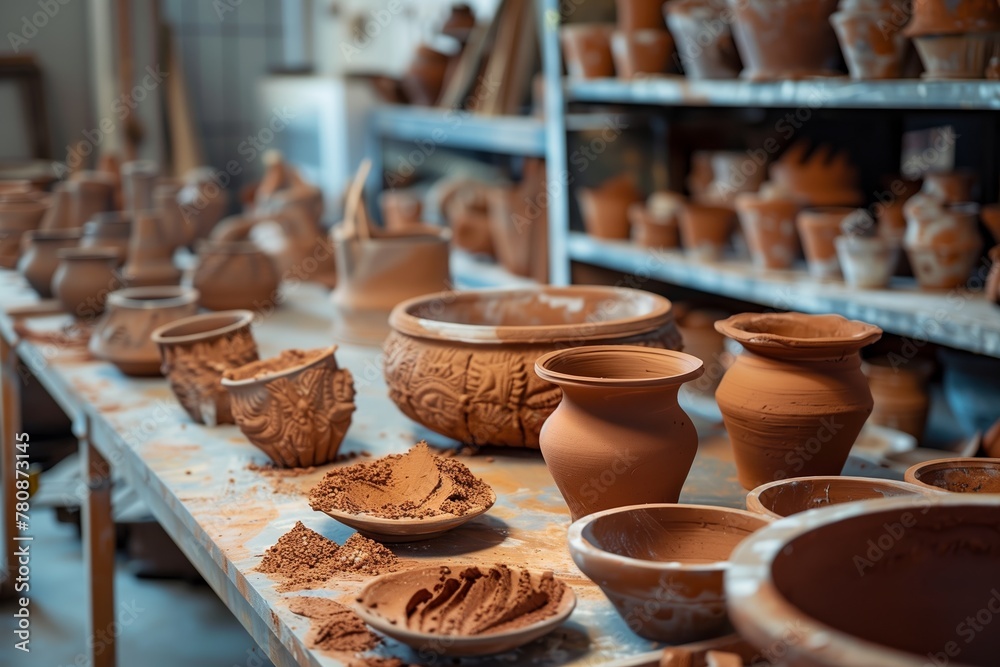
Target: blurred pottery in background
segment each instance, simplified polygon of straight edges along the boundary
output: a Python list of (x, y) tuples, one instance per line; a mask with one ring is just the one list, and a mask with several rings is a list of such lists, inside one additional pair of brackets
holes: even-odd
[(742, 67), (731, 32), (730, 22), (723, 20), (723, 12), (728, 12), (725, 0), (672, 0), (663, 6), (667, 24), (677, 46), (677, 50), (686, 78), (693, 80), (736, 79)]
[(924, 175), (920, 193), (938, 201), (943, 204), (952, 204), (970, 202), (974, 201), (974, 193), (978, 180), (977, 172), (970, 170), (956, 170), (954, 171), (928, 173)]
[(679, 217), (680, 238), (686, 254), (699, 261), (718, 261), (722, 258), (723, 252), (736, 221), (736, 216), (732, 209), (726, 207), (689, 204), (683, 205)]
[(611, 48), (611, 36), (614, 30), (614, 24), (592, 23), (594, 24), (568, 24), (560, 27), (560, 37), (564, 58), (569, 77), (579, 79), (614, 77), (614, 66)]
[(76, 219), (73, 194), (64, 182), (54, 184), (51, 196), (51, 204), (41, 220), (38, 229), (45, 230), (81, 228), (86, 221)]
[(745, 68), (742, 73), (743, 78), (758, 81), (792, 79), (837, 74), (840, 52), (835, 34), (830, 24), (830, 18), (837, 6), (837, 0), (785, 0), (779, 3), (772, 0), (728, 0), (734, 19), (732, 23), (735, 41)]
[(628, 32), (616, 31), (612, 34), (611, 43), (613, 60), (618, 78), (627, 80), (650, 75), (662, 75), (669, 71), (674, 50), (674, 41), (669, 32), (663, 29), (647, 29)]
[(915, 437), (918, 443), (922, 442), (930, 404), (930, 398), (927, 386), (932, 369), (928, 362), (917, 359), (905, 360), (901, 357), (879, 357), (862, 362), (862, 369), (868, 380), (874, 403), (869, 422), (875, 424), (899, 430)]
[(166, 219), (154, 211), (141, 211), (135, 215), (131, 231), (128, 249), (128, 258), (122, 269), (122, 278), (128, 287), (175, 285), (181, 281), (181, 271), (173, 264), (174, 236), (167, 228)]
[(975, 204), (943, 204), (927, 195), (917, 195), (910, 199), (904, 207), (907, 223), (904, 245), (915, 275), (922, 289), (950, 289), (964, 287), (983, 247), (976, 224), (978, 208)]
[(624, 32), (630, 32), (646, 30), (664, 30), (663, 0), (616, 0), (616, 15), (618, 28)]
[(678, 307), (677, 317), (678, 327), (684, 343), (684, 351), (702, 360), (705, 371), (703, 375), (683, 387), (681, 392), (693, 392), (708, 396), (714, 397), (715, 391), (725, 372), (733, 361), (733, 357), (725, 348), (726, 338), (714, 328), (714, 323), (727, 318), (730, 314), (723, 311), (707, 309), (687, 309)]
[(83, 227), (83, 234), (80, 241), (80, 247), (103, 247), (116, 249), (119, 258), (118, 262), (119, 266), (124, 264), (128, 255), (132, 225), (132, 217), (122, 212), (116, 211), (114, 212), (104, 212), (95, 214)]
[(841, 0), (839, 10), (829, 17), (839, 40), (851, 77), (856, 80), (901, 79), (903, 72), (903, 62), (907, 52), (908, 40), (902, 30), (907, 17), (904, 10), (891, 0)]
[(684, 196), (670, 192), (657, 192), (650, 195), (646, 203), (635, 203), (629, 206), (627, 213), (631, 227), (633, 240), (641, 247), (653, 249), (663, 249), (676, 248), (679, 242), (678, 219), (681, 209), (685, 203)]
[(435, 104), (440, 96), (443, 87), (450, 58), (447, 54), (440, 52), (425, 44), (421, 44), (417, 49), (408, 67), (400, 80), (400, 85), (409, 102), (416, 105), (431, 106)]
[(153, 207), (161, 217), (170, 243), (174, 249), (192, 244), (195, 236), (195, 231), (192, 223), (184, 214), (177, 198), (182, 187), (177, 181), (166, 181), (155, 185), (153, 191)]
[(1000, 245), (992, 248), (989, 253), (991, 264), (985, 287), (986, 298), (995, 304), (1000, 305)]
[(219, 310), (241, 309), (270, 312), (276, 306), (280, 277), (273, 261), (254, 242), (223, 242), (206, 240), (198, 244), (198, 263), (191, 282), (200, 294), (199, 305), (210, 310)]
[(878, 236), (843, 235), (834, 239), (839, 264), (842, 270), (845, 281), (851, 287), (865, 289), (880, 289), (888, 286), (899, 260), (900, 248), (898, 241)]
[(403, 191), (384, 191), (378, 197), (385, 229), (389, 231), (404, 232), (422, 224), (423, 203), (418, 196), (411, 192)]
[(739, 220), (755, 266), (764, 269), (788, 269), (798, 256), (799, 244), (795, 221), (801, 207), (796, 201), (785, 199), (767, 199), (754, 194), (742, 193), (736, 197), (735, 205)]
[(487, 190), (489, 199), (491, 242), (497, 258), (501, 265), (513, 274), (532, 278), (541, 283), (548, 282), (548, 217), (547, 196), (544, 190), (547, 181), (543, 161), (533, 160), (525, 164), (524, 175), (520, 184), (506, 187), (498, 187)]
[[(452, 240), (455, 246), (474, 254), (495, 255), (491, 219), (492, 215), (490, 187), (483, 184), (470, 182), (447, 197), (442, 196), (441, 203), (442, 212), (452, 231)], [(504, 209), (508, 207), (506, 203), (502, 203), (498, 200), (506, 195), (497, 193), (497, 204)], [(530, 260), (530, 251), (527, 258)]]
[(992, 0), (964, 0), (958, 3), (947, 0), (916, 0), (913, 5), (913, 18), (903, 32), (912, 38), (926, 70), (922, 77), (926, 79), (983, 79), (988, 63), (996, 48), (1000, 31), (1000, 6)]
[(180, 206), (184, 217), (189, 223), (192, 229), (194, 240), (207, 238), (216, 225), (225, 215), (229, 207), (228, 192), (214, 179), (214, 170), (209, 167), (202, 167), (191, 170), (186, 176), (183, 186), (177, 194), (177, 202)]
[(863, 203), (864, 198), (858, 186), (857, 170), (844, 152), (834, 153), (830, 147), (823, 145), (811, 150), (807, 143), (800, 141), (785, 151), (779, 159), (769, 166), (770, 179), (777, 192), (793, 197), (806, 207), (847, 206), (857, 206)]
[(27, 232), (37, 229), (48, 208), (47, 203), (29, 198), (23, 201), (0, 201), (0, 232), (4, 233), (0, 241), (0, 267), (11, 269), (15, 268), (21, 253), (22, 245), (22, 238)]
[(123, 163), (121, 167), (122, 188), (124, 200), (124, 211), (134, 213), (155, 208), (154, 192), (159, 176), (159, 167), (155, 162), (148, 160), (137, 160)]
[(93, 247), (95, 248), (64, 248), (56, 252), (60, 262), (53, 276), (51, 290), (66, 312), (76, 318), (85, 320), (94, 318), (104, 312), (106, 301), (109, 293), (121, 287), (121, 283), (116, 271), (118, 259), (118, 253), (112, 248)]
[(92, 219), (97, 214), (113, 210), (116, 191), (116, 183), (112, 177), (104, 172), (92, 171), (81, 171), (74, 174), (65, 184), (66, 189), (70, 192), (72, 200), (72, 218), (79, 224)]
[(986, 226), (993, 238), (994, 243), (1000, 244), (1000, 204), (990, 204), (982, 206), (980, 213), (983, 224)]
[(24, 250), (17, 264), (17, 269), (36, 293), (44, 300), (52, 297), (52, 280), (60, 262), (58, 250), (78, 246), (81, 236), (81, 230), (55, 228), (50, 230), (35, 230), (27, 232), (23, 237)]
[(639, 201), (641, 197), (628, 175), (622, 175), (603, 182), (598, 186), (591, 188), (580, 187), (577, 191), (585, 228), (589, 235), (599, 239), (617, 240), (629, 238), (629, 227), (628, 210), (631, 205)]
[(841, 235), (841, 224), (857, 210), (849, 207), (824, 207), (803, 210), (798, 215), (796, 222), (810, 274), (815, 278), (821, 280), (835, 279), (842, 276), (835, 243), (835, 238)]

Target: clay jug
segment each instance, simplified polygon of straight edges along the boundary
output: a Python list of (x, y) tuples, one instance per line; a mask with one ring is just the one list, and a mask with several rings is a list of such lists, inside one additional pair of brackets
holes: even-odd
[(96, 213), (90, 220), (83, 225), (83, 235), (80, 241), (80, 247), (109, 247), (117, 250), (119, 257), (119, 266), (123, 265), (127, 259), (133, 219), (121, 211)]
[(932, 369), (929, 363), (922, 360), (905, 360), (901, 357), (881, 357), (865, 361), (862, 365), (862, 369), (868, 379), (874, 402), (874, 407), (869, 421), (874, 424), (896, 429), (914, 436), (919, 444), (922, 440), (930, 402), (927, 384)]
[(181, 271), (172, 262), (174, 247), (163, 217), (151, 211), (142, 211), (136, 215), (132, 228), (129, 245), (128, 259), (123, 268), (122, 273), (123, 280), (130, 287), (174, 285), (180, 283)]
[(721, 381), (716, 396), (732, 444), (740, 482), (748, 491), (762, 484), (787, 477), (840, 474), (851, 447), (873, 408), (873, 399), (861, 367), (860, 349), (878, 340), (883, 332), (878, 327), (834, 315), (806, 315), (798, 313), (743, 313), (715, 323), (716, 330), (741, 344), (744, 348)]
[(736, 197), (736, 211), (755, 266), (762, 269), (788, 269), (798, 256), (799, 242), (795, 223), (796, 217), (801, 207), (795, 200), (775, 198), (770, 200), (752, 193), (742, 193)]
[(148, 160), (139, 160), (124, 163), (121, 167), (121, 174), (124, 203), (124, 210), (133, 213), (154, 208), (153, 192), (158, 178), (159, 170), (156, 163)]
[(640, 201), (640, 195), (628, 175), (622, 175), (606, 181), (594, 188), (580, 188), (578, 192), (580, 206), (585, 228), (588, 234), (599, 239), (628, 239), (630, 230), (628, 210), (631, 205)]
[(52, 280), (60, 262), (58, 250), (77, 246), (81, 237), (81, 231), (77, 229), (53, 229), (48, 231), (36, 230), (27, 232), (24, 236), (24, 250), (17, 264), (17, 269), (36, 293), (44, 300), (52, 297)]
[(181, 189), (181, 184), (175, 181), (160, 182), (154, 187), (153, 194), (154, 209), (159, 212), (166, 226), (165, 230), (171, 243), (174, 248), (189, 245), (194, 241), (195, 233), (192, 221), (185, 215), (178, 201), (178, 195)]
[(200, 306), (212, 310), (246, 309), (256, 311), (273, 309), (277, 299), (280, 280), (275, 263), (253, 242), (235, 242), (201, 241), (198, 247), (198, 264), (193, 277), (193, 285), (200, 293)]
[(218, 184), (214, 177), (214, 171), (210, 168), (199, 168), (191, 171), (186, 177), (185, 183), (177, 195), (177, 200), (181, 207), (183, 214), (192, 228), (195, 239), (208, 238), (217, 223), (225, 217), (229, 204), (227, 191)]
[(122, 286), (117, 271), (118, 255), (114, 248), (65, 248), (56, 252), (60, 262), (52, 281), (52, 291), (66, 312), (77, 319), (90, 320), (104, 312), (106, 300), (109, 294)]
[(539, 357), (535, 365), (536, 375), (562, 388), (562, 401), (541, 428), (540, 447), (547, 466), (570, 509), (573, 520), (601, 510), (643, 503), (676, 503), (696, 453), (698, 438), (694, 425), (677, 403), (680, 386), (704, 373), (701, 359), (680, 352), (636, 346), (587, 346), (554, 351)]

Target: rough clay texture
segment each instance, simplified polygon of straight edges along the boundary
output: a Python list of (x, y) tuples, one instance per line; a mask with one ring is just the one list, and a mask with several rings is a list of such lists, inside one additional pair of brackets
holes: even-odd
[(310, 631), (307, 637), (307, 644), (312, 648), (330, 651), (355, 652), (365, 651), (373, 648), (380, 642), (356, 613), (343, 605), (325, 598), (300, 596), (293, 599), (288, 607), (293, 613), (310, 618), (312, 622)]
[(329, 472), (310, 494), (310, 505), (317, 511), (336, 510), (392, 519), (410, 518), (418, 519), (447, 514), (462, 516), (492, 503), (493, 495), (488, 485), (474, 476), (465, 465), (456, 460), (433, 456), (425, 442), (420, 442), (405, 454), (387, 456), (370, 463), (361, 463)]

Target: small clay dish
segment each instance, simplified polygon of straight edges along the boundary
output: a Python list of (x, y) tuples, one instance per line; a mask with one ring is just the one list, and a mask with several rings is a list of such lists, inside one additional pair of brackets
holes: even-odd
[(959, 458), (942, 459), (916, 464), (907, 469), (904, 479), (908, 482), (933, 492), (967, 493), (978, 494), (1000, 494), (1000, 458)]
[(569, 550), (574, 561), (583, 573), (600, 587), (632, 630), (643, 638), (677, 644), (720, 636), (730, 631), (723, 580), (730, 554), (742, 540), (770, 523), (770, 519), (747, 511), (713, 506), (670, 504), (646, 504), (628, 506), (594, 513), (573, 523), (568, 532)]
[[(455, 567), (431, 566), (382, 575), (369, 582), (360, 592), (355, 609), (365, 622), (380, 632), (419, 651), (444, 656), (476, 656), (500, 653), (514, 649), (545, 635), (568, 619), (576, 605), (576, 598), (571, 588), (566, 584), (552, 615), (520, 628), (470, 635), (434, 633), (407, 628), (411, 605), (418, 604), (430, 593), (443, 597), (448, 596), (451, 586), (440, 586), (447, 578), (456, 581), (458, 573), (475, 566), (460, 565)], [(541, 572), (511, 567), (511, 571), (515, 576), (527, 572), (535, 582), (546, 576)], [(485, 572), (491, 568), (485, 566), (477, 568)]]
[(780, 519), (791, 515), (825, 506), (887, 497), (924, 495), (926, 492), (911, 484), (892, 480), (842, 476), (814, 476), (784, 479), (764, 484), (747, 493), (746, 504), (748, 511), (774, 519)]

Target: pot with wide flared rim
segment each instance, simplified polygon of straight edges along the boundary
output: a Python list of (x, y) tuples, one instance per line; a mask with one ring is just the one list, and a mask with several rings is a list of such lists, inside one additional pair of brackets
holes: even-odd
[(813, 476), (784, 479), (764, 484), (752, 490), (746, 497), (747, 510), (772, 519), (779, 519), (810, 510), (844, 503), (898, 496), (921, 496), (926, 493), (912, 484), (893, 480), (862, 477), (836, 476)]
[(71, 247), (58, 250), (57, 255), (60, 261), (52, 279), (52, 291), (66, 312), (78, 319), (92, 319), (104, 312), (106, 300), (110, 293), (122, 287), (121, 281), (117, 271), (117, 252), (111, 248), (77, 248)]
[(1000, 458), (981, 458), (955, 457), (934, 460), (913, 465), (905, 472), (904, 479), (909, 483), (934, 493), (975, 494), (1000, 494)]
[(17, 269), (36, 293), (44, 300), (52, 297), (52, 280), (60, 262), (58, 251), (64, 248), (77, 247), (82, 235), (80, 229), (62, 229), (56, 228), (49, 230), (35, 230), (27, 232), (23, 237), (24, 250), (18, 260)]
[(732, 444), (740, 483), (748, 490), (784, 477), (839, 474), (861, 429), (873, 409), (873, 399), (861, 367), (860, 350), (882, 337), (881, 328), (835, 315), (807, 315), (799, 313), (743, 313), (715, 323), (716, 330), (741, 344), (744, 348), (722, 380), (715, 394)]
[[(696, 455), (698, 439), (693, 423), (676, 401), (680, 386), (703, 375), (703, 361), (686, 353), (645, 347), (612, 345), (579, 347), (547, 353), (535, 361), (535, 374), (562, 389), (562, 401), (541, 427), (540, 448), (547, 465), (575, 520), (591, 512), (640, 503), (675, 503)], [(601, 489), (594, 489), (586, 482), (602, 477)], [(606, 483), (601, 475), (610, 469), (614, 479)]]

